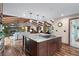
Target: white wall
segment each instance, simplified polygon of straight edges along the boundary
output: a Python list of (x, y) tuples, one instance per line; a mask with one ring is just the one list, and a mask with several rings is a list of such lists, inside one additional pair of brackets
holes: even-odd
[[(62, 38), (62, 42), (64, 43), (68, 43), (68, 39), (69, 33), (68, 35), (69, 31), (67, 30), (69, 30), (68, 26), (69, 28), (69, 19), (68, 18), (64, 18), (62, 19), (56, 20), (53, 25), (54, 27), (54, 35), (59, 36), (63, 37)], [(62, 22), (63, 26), (62, 27), (58, 27), (58, 23), (61, 22)], [(64, 32), (65, 29), (66, 32)], [(57, 29), (57, 33), (56, 31)]]

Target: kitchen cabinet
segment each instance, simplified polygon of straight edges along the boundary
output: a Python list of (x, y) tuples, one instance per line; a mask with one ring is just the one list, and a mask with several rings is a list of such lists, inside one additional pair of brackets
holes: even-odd
[(60, 51), (62, 46), (61, 45), (61, 37), (53, 38), (52, 39), (41, 42), (37, 42), (31, 39), (26, 37), (25, 40), (25, 45), (24, 43), (25, 47), (25, 53), (27, 53), (32, 56), (52, 56), (58, 51)]
[(61, 38), (54, 38), (56, 39), (52, 39), (48, 41), (48, 55), (51, 55), (49, 56), (53, 55), (58, 51), (60, 51), (61, 47), (62, 42), (61, 44)]
[[(31, 49), (31, 44), (30, 46), (31, 43), (30, 38), (24, 37), (24, 41), (23, 39), (24, 43), (23, 41), (24, 49), (24, 50), (27, 55), (28, 52), (30, 55)], [(27, 53), (26, 53), (26, 52), (27, 52)]]
[(36, 55), (43, 56), (47, 56), (48, 54), (48, 43), (49, 42), (46, 41), (38, 43), (38, 48), (37, 46), (38, 50), (37, 48), (38, 51), (38, 54)]

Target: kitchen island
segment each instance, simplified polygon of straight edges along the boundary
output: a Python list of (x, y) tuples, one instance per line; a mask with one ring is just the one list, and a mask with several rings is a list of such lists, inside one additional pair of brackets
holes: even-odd
[(42, 34), (29, 34), (29, 36), (23, 36), (23, 47), (26, 54), (28, 53), (29, 55), (34, 56), (53, 56), (56, 52), (61, 50), (61, 37), (57, 37), (49, 34), (45, 34), (41, 33)]

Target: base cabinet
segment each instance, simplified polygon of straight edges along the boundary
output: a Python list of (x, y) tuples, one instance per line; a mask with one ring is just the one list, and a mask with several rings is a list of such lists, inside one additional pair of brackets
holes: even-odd
[(61, 41), (61, 37), (59, 38), (52, 39), (48, 41), (48, 55), (50, 56), (54, 55), (57, 51), (60, 51), (62, 46), (60, 45), (62, 45)]
[[(27, 46), (25, 49), (27, 53), (27, 49), (29, 51), (29, 55), (34, 56), (52, 56), (56, 53), (54, 52), (60, 51), (61, 47), (61, 37), (56, 37), (58, 38), (47, 40), (48, 41), (39, 42), (39, 43), (34, 41), (31, 39), (29, 39), (29, 41), (26, 40), (25, 44), (26, 42), (25, 46)], [(28, 43), (29, 43), (29, 44), (28, 45)]]
[(50, 55), (50, 56), (54, 54), (56, 51), (56, 47), (57, 49), (56, 44), (56, 42), (51, 40), (48, 42), (48, 55)]
[(48, 54), (47, 50), (48, 52), (48, 42), (46, 41), (44, 42), (43, 42), (37, 44), (38, 48), (37, 46), (38, 50), (37, 48), (38, 54), (38, 56), (47, 56)]
[(32, 56), (36, 56), (37, 54), (37, 42), (34, 41), (30, 39), (30, 46), (31, 44), (30, 49), (31, 49), (30, 54)]

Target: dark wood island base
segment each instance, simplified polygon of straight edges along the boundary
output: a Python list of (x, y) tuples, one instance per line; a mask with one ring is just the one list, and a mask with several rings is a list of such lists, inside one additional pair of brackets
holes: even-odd
[(61, 37), (56, 37), (58, 38), (55, 38), (41, 42), (37, 42), (31, 39), (27, 40), (27, 38), (24, 40), (25, 42), (24, 46), (25, 45), (24, 47), (25, 53), (29, 53), (30, 56), (53, 56), (55, 53), (56, 52), (61, 50), (62, 45), (61, 41)]

